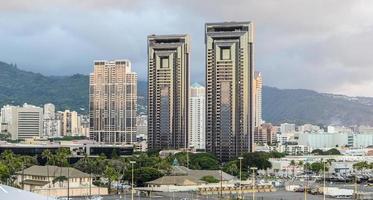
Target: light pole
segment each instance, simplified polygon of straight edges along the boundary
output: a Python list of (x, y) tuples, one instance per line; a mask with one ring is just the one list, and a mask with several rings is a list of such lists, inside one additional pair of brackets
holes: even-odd
[(323, 200), (326, 200), (326, 189), (325, 174), (326, 167), (326, 163), (324, 160), (323, 165)]
[(242, 200), (242, 184), (241, 186), (242, 178), (242, 161), (243, 157), (241, 156), (239, 157), (238, 157), (240, 164), (240, 174), (239, 172), (240, 179), (239, 183), (240, 191), (240, 197)]
[(132, 168), (132, 176), (131, 180), (132, 178), (131, 185), (131, 200), (135, 199), (134, 198), (134, 163), (135, 165), (136, 161), (130, 161)]
[(252, 178), (252, 190), (253, 188), (252, 196), (252, 200), (255, 200), (255, 174), (256, 172), (255, 171), (259, 168), (255, 167), (251, 167), (250, 169), (251, 169), (253, 174), (251, 175), (253, 175)]
[(307, 200), (307, 183), (308, 175), (306, 169), (306, 165), (304, 165), (304, 172), (306, 176), (305, 175), (304, 186), (304, 200)]

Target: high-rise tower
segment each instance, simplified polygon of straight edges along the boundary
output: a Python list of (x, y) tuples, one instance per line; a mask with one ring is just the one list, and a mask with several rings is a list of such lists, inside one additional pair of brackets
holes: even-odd
[(197, 83), (195, 83), (191, 86), (190, 90), (189, 107), (189, 147), (193, 146), (193, 148), (198, 149), (205, 149), (205, 94), (205, 87)]
[(205, 25), (206, 65), (206, 150), (213, 153), (222, 161), (227, 161), (240, 155), (246, 152), (252, 151), (253, 117), (253, 24), (250, 22), (225, 22), (221, 23), (208, 23)]
[(188, 35), (150, 35), (148, 38), (148, 149), (152, 150), (167, 149), (176, 149), (188, 147), (188, 109), (189, 87), (189, 66), (190, 44)]
[(254, 113), (254, 125), (255, 127), (259, 127), (263, 122), (262, 117), (262, 88), (263, 82), (262, 77), (260, 72), (256, 71), (254, 74)]
[(130, 144), (135, 142), (136, 124), (137, 96), (137, 74), (131, 71), (131, 63), (127, 60), (117, 60), (113, 61), (94, 61), (94, 72), (90, 74), (90, 127), (90, 138), (99, 142), (112, 144), (117, 143), (121, 143)]

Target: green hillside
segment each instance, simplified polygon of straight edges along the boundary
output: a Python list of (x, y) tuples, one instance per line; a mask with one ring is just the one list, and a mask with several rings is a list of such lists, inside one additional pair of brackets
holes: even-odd
[[(263, 89), (263, 117), (265, 121), (271, 122), (276, 124), (284, 122), (303, 123), (326, 124), (363, 125), (373, 125), (373, 98), (367, 97), (351, 97), (340, 95), (318, 93), (310, 90), (294, 89), (279, 89), (265, 86)], [(15, 66), (0, 62), (0, 106), (7, 104), (19, 105), (26, 102), (32, 104), (40, 106), (50, 102), (56, 105), (58, 110), (69, 109), (76, 110), (80, 112), (87, 112), (88, 106), (88, 90), (89, 78), (87, 75), (59, 76), (45, 76), (37, 73), (22, 71)], [(146, 109), (147, 83), (144, 81), (138, 81), (138, 94), (139, 112), (145, 113)]]

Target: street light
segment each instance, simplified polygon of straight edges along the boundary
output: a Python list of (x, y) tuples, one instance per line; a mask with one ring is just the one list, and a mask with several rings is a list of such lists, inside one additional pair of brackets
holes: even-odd
[(131, 200), (135, 199), (134, 198), (134, 163), (135, 165), (136, 161), (130, 161), (132, 168), (132, 181), (131, 186), (132, 184), (131, 191)]
[(326, 200), (326, 186), (325, 177), (326, 165), (326, 161), (324, 161), (323, 164), (323, 200)]
[(255, 167), (251, 167), (250, 169), (251, 169), (253, 174), (252, 179), (252, 190), (253, 188), (252, 196), (252, 200), (255, 200), (255, 171), (259, 168)]
[(241, 184), (242, 180), (242, 161), (243, 157), (241, 156), (239, 157), (238, 157), (240, 164), (240, 175), (239, 173), (240, 179), (239, 183), (240, 189), (240, 198), (242, 198), (242, 188)]

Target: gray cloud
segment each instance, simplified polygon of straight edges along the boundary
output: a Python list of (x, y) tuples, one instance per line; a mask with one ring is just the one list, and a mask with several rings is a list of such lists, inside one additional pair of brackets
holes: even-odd
[(332, 92), (352, 95), (373, 96), (372, 60), (373, 44), (373, 2), (366, 0), (312, 0), (267, 0), (263, 1), (245, 0), (230, 1), (201, 0), (176, 1), (172, 0), (133, 0), (57, 0), (53, 1), (39, 0), (28, 1), (18, 0), (3, 0), (0, 6), (0, 59), (9, 62), (17, 62), (20, 68), (48, 74), (57, 74), (90, 73), (92, 66), (92, 60), (99, 59), (129, 58), (132, 62), (134, 69), (142, 80), (146, 78), (146, 36), (150, 34), (189, 33), (192, 37), (192, 61), (191, 76), (193, 80), (203, 82), (204, 76), (204, 38), (203, 27), (205, 22), (220, 21), (249, 20), (254, 21), (256, 26), (255, 37), (255, 58), (257, 69), (263, 72), (265, 84), (282, 88), (306, 88), (324, 92)]

